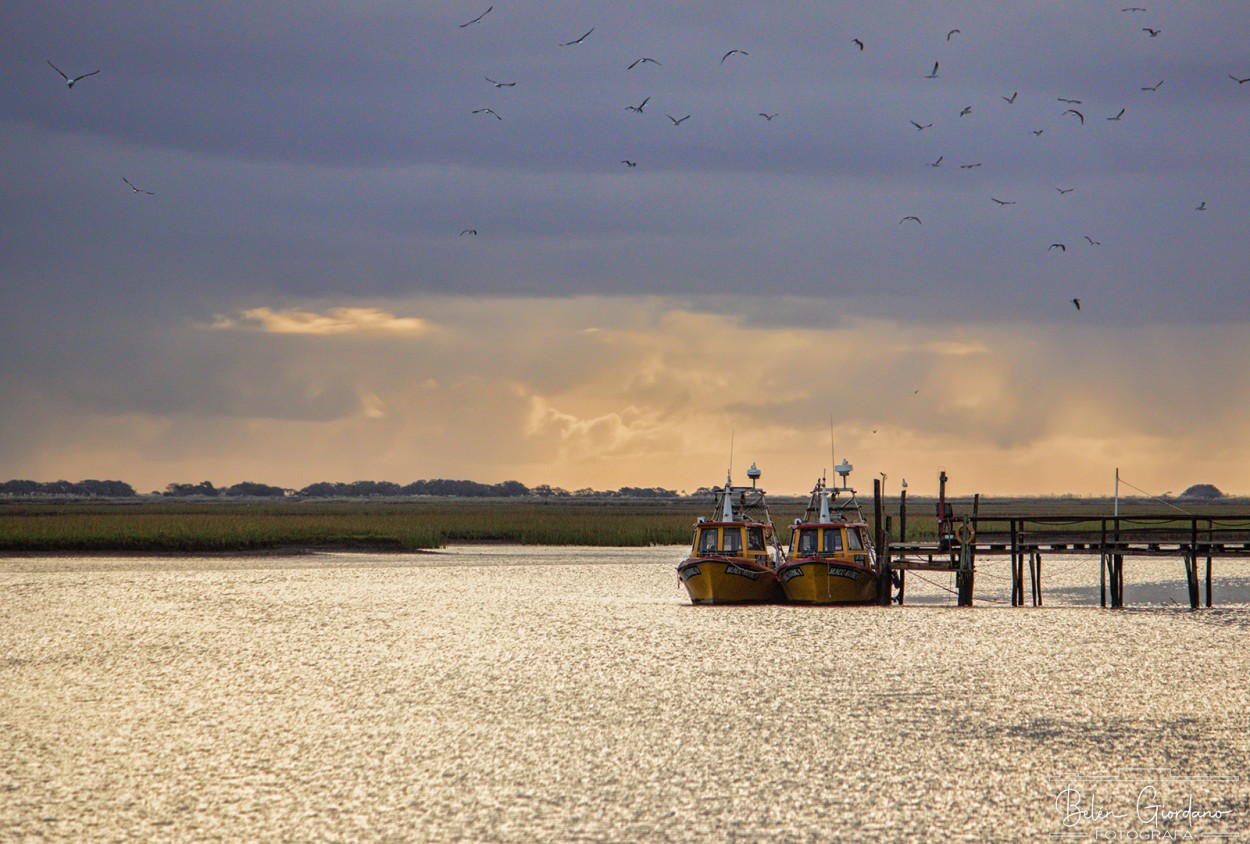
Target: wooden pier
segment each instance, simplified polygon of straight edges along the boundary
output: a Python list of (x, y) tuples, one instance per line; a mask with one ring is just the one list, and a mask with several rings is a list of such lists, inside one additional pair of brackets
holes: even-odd
[[(974, 499), (972, 514), (954, 516), (943, 495), (939, 500), (939, 539), (934, 542), (891, 541), (891, 518), (882, 514), (878, 482), (875, 482), (877, 546), (883, 571), (878, 598), (881, 604), (903, 603), (907, 570), (954, 572), (959, 606), (972, 606), (978, 557), (1006, 557), (1011, 574), (1011, 606), (1025, 606), (1025, 573), (1027, 568), (1030, 606), (1043, 606), (1043, 563), (1047, 558), (1097, 555), (1100, 562), (1100, 605), (1115, 608), (1124, 607), (1124, 569), (1125, 557), (1178, 557), (1183, 563), (1190, 608), (1211, 607), (1213, 559), (1250, 558), (1250, 514), (1117, 516), (1002, 514), (979, 516), (979, 496)], [(900, 502), (900, 538), (906, 534), (906, 495)]]

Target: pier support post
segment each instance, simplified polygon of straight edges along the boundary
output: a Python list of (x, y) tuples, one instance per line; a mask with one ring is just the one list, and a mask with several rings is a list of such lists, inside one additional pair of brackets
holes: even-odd
[[(961, 542), (959, 548), (959, 568), (956, 575), (958, 594), (958, 606), (965, 606), (969, 607), (973, 606), (974, 583), (974, 559), (973, 546), (971, 542)], [(965, 530), (964, 535), (969, 536), (969, 521), (965, 518), (964, 523)]]
[(892, 584), (890, 558), (891, 554), (888, 544), (888, 537), (883, 516), (882, 487), (881, 479), (874, 479), (874, 512), (875, 546), (877, 550), (878, 560), (877, 604), (883, 606), (889, 606), (892, 598)]
[(1012, 519), (1010, 523), (1010, 536), (1011, 548), (1010, 561), (1012, 585), (1012, 606), (1023, 606), (1023, 558), (1019, 546), (1018, 520)]
[(1106, 521), (1104, 518), (1101, 525), (1100, 546), (1100, 606), (1105, 608), (1107, 605), (1107, 567), (1108, 563), (1107, 546), (1107, 526)]
[[(1110, 567), (1109, 576), (1110, 581), (1111, 603), (1111, 608), (1122, 608), (1124, 599), (1123, 586), (1123, 554), (1115, 553), (1109, 556)], [(1113, 520), (1113, 543), (1117, 551), (1121, 546), (1120, 521), (1117, 509), (1117, 515)]]
[(1197, 610), (1200, 604), (1199, 595), (1199, 589), (1197, 569), (1197, 557), (1196, 550), (1191, 550), (1184, 555), (1184, 560), (1188, 594), (1191, 609)]
[(1041, 602), (1040, 569), (1040, 555), (1035, 551), (1029, 551), (1029, 575), (1031, 591), (1031, 602), (1034, 607), (1039, 606)]

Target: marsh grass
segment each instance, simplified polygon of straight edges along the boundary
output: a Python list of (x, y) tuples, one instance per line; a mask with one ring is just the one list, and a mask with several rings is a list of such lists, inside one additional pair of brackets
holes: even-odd
[(436, 500), (426, 501), (236, 503), (216, 501), (109, 504), (70, 502), (58, 504), (7, 503), (0, 506), (0, 551), (21, 552), (153, 553), (158, 552), (257, 552), (303, 548), (422, 550), (459, 542), (502, 542), (535, 545), (645, 546), (655, 544), (683, 544), (689, 540), (692, 521), (707, 508), (703, 504), (660, 502), (603, 503), (478, 500)]
[[(356, 549), (407, 551), (436, 548), (455, 543), (490, 542), (541, 545), (635, 546), (688, 544), (696, 517), (710, 515), (711, 501), (692, 500), (552, 499), (428, 499), (355, 501), (136, 501), (121, 503), (80, 501), (52, 502), (0, 501), (0, 553), (257, 553), (306, 549)], [(1101, 518), (1113, 510), (1107, 499), (982, 499), (979, 513), (984, 518), (1000, 514), (1067, 515)], [(931, 498), (908, 501), (907, 539), (929, 541), (936, 537), (935, 507)], [(806, 499), (773, 497), (771, 509), (783, 543), (789, 540), (789, 526), (802, 512)], [(1246, 513), (1250, 508), (1244, 500), (1188, 505), (1205, 513)], [(1122, 505), (1122, 515), (1177, 512), (1162, 504)], [(883, 511), (892, 517), (894, 538), (898, 538), (898, 499), (887, 499)], [(952, 500), (957, 515), (971, 513), (971, 500)]]

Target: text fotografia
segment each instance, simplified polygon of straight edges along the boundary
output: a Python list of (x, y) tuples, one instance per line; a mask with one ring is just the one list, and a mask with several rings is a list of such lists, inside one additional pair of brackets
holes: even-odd
[(1095, 840), (1118, 841), (1162, 841), (1195, 840), (1207, 837), (1201, 830), (1206, 823), (1229, 821), (1235, 813), (1228, 808), (1216, 809), (1196, 805), (1193, 795), (1188, 793), (1165, 799), (1154, 785), (1146, 785), (1138, 791), (1131, 807), (1104, 804), (1093, 790), (1087, 793), (1074, 786), (1067, 786), (1056, 794), (1054, 804), (1064, 831), (1050, 834), (1052, 838), (1068, 839), (1089, 837)]

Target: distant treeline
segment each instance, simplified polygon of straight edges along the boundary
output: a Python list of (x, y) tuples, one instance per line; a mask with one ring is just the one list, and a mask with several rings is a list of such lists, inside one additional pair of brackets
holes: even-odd
[[(672, 498), (680, 496), (676, 491), (661, 488), (622, 487), (615, 491), (600, 491), (588, 488), (571, 491), (543, 484), (532, 489), (514, 479), (493, 485), (464, 480), (434, 479), (417, 481), (404, 485), (386, 481), (318, 482), (300, 489), (291, 489), (255, 482), (244, 482), (226, 487), (217, 487), (207, 480), (197, 483), (171, 483), (157, 495), (173, 498), (205, 497), (318, 498), (377, 498), (423, 496), (483, 498), (553, 497), (558, 498), (591, 497)], [(45, 483), (26, 480), (11, 480), (0, 484), (0, 497), (70, 497), (121, 498), (138, 496), (132, 485), (119, 481), (86, 480), (75, 483), (64, 481)], [(700, 489), (695, 492), (695, 496), (710, 494), (710, 490)]]
[(42, 483), (28, 480), (11, 480), (0, 484), (0, 496), (22, 497), (45, 496), (70, 497), (132, 497), (136, 495), (135, 491), (128, 483), (112, 480), (85, 480), (77, 482), (59, 481)]

